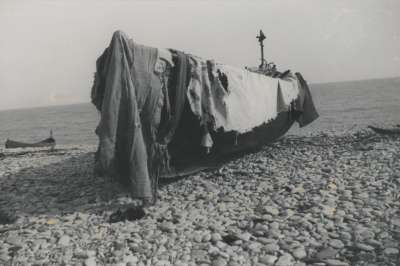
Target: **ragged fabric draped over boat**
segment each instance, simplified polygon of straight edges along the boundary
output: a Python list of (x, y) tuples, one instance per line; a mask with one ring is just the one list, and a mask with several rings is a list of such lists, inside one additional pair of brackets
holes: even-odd
[[(264, 128), (267, 138), (269, 133), (272, 140), (284, 134), (296, 118), (302, 127), (318, 117), (307, 84), (300, 74), (283, 79), (273, 78), (244, 69), (229, 66), (171, 49), (159, 49), (141, 45), (128, 38), (122, 31), (116, 31), (113, 36), (110, 44), (96, 62), (96, 73), (91, 95), (93, 103), (100, 112), (100, 121), (96, 131), (99, 138), (99, 145), (96, 154), (96, 168), (98, 172), (113, 177), (129, 187), (134, 198), (154, 199), (158, 178), (169, 172), (181, 161), (190, 158), (195, 162), (205, 157), (210, 158), (223, 154), (226, 144), (246, 147), (253, 137), (250, 133), (254, 131), (258, 140), (260, 136), (260, 128)], [(243, 136), (241, 145), (237, 140), (238, 136)], [(230, 140), (231, 132), (234, 132), (235, 140)], [(206, 147), (206, 156), (202, 147)]]
[[(159, 133), (162, 109), (165, 105), (165, 97), (162, 73), (158, 73), (155, 68), (158, 59), (158, 49), (136, 44), (122, 32), (116, 32), (113, 36), (111, 43), (97, 62), (97, 68), (96, 77), (92, 91), (92, 101), (101, 112), (101, 119), (96, 131), (99, 137), (99, 145), (96, 157), (98, 171), (103, 172), (115, 177), (131, 187), (132, 195), (138, 198), (152, 198), (154, 187), (154, 179), (160, 166), (168, 166), (168, 154), (166, 148), (177, 125), (183, 108), (176, 104), (172, 114), (168, 114), (169, 119), (165, 119), (161, 127), (163, 131)], [(180, 99), (185, 93), (187, 71), (187, 56), (179, 52), (177, 68), (176, 88), (173, 92), (179, 93)]]
[[(303, 91), (302, 86), (306, 85), (305, 81), (301, 84), (297, 78), (293, 76), (283, 79), (273, 78), (269, 76), (263, 75), (244, 69), (216, 63), (212, 60), (206, 61), (197, 57), (191, 57), (192, 61), (192, 79), (188, 89), (188, 98), (193, 113), (199, 117), (202, 123), (212, 123), (215, 130), (222, 128), (225, 131), (234, 131), (240, 133), (245, 133), (262, 124), (267, 123), (276, 117), (280, 112), (289, 110), (292, 103), (296, 101), (300, 95), (306, 95), (307, 99), (303, 97), (299, 99), (302, 103), (311, 98), (311, 94)], [(312, 117), (316, 115), (315, 106), (306, 111), (315, 115), (309, 115)], [(222, 83), (221, 76), (226, 76), (226, 84)], [(312, 100), (305, 104), (313, 106)], [(298, 107), (303, 110), (300, 104)]]

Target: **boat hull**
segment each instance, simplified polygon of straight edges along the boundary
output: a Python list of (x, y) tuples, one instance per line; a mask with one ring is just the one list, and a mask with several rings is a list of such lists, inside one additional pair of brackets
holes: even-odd
[(375, 132), (379, 134), (394, 135), (400, 134), (400, 128), (390, 128), (388, 129), (375, 127), (373, 126), (369, 126), (367, 127), (371, 129)]
[(44, 140), (39, 142), (33, 143), (28, 143), (11, 140), (7, 139), (7, 140), (5, 143), (5, 148), (22, 148), (41, 147), (47, 147), (54, 148), (56, 144), (55, 140), (52, 138), (48, 138)]
[(192, 133), (199, 132), (198, 128), (191, 132), (187, 130), (181, 133), (177, 131), (177, 136), (169, 147), (171, 158), (171, 170), (162, 174), (162, 178), (170, 178), (183, 176), (192, 174), (199, 171), (212, 168), (217, 168), (223, 163), (246, 153), (259, 150), (265, 145), (274, 142), (286, 134), (296, 120), (299, 114), (294, 111), (289, 111), (285, 112), (281, 112), (274, 120), (255, 128), (251, 131), (243, 134), (238, 135), (234, 132), (217, 132), (212, 134), (215, 145), (209, 154), (205, 154), (204, 148), (198, 146), (190, 146), (189, 143), (196, 143), (200, 143), (200, 135), (193, 137), (199, 140), (195, 142), (190, 139), (185, 142), (185, 137), (187, 138)]

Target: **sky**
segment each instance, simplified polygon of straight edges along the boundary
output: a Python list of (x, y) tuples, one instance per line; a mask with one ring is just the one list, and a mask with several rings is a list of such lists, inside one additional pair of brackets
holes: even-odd
[(42, 0), (34, 1), (0, 0), (0, 109), (9, 109), (88, 102), (95, 69), (95, 60), (108, 45), (115, 30), (122, 30), (137, 42), (154, 47), (173, 48), (194, 54), (208, 59), (212, 58), (222, 63), (238, 66), (255, 66), (259, 64), (260, 51), (256, 36), (261, 28), (266, 35), (265, 54), (267, 61), (274, 61), (280, 71), (288, 69), (300, 72), (310, 83), (378, 78), (400, 76), (400, 0), (337, 0), (333, 1), (313, 0), (232, 0), (228, 1), (220, 0), (149, 0), (145, 1), (107, 0)]

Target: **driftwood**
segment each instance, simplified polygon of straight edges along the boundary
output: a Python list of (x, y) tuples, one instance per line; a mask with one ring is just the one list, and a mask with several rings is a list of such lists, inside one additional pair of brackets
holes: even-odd
[(391, 135), (395, 135), (400, 134), (400, 125), (397, 125), (397, 128), (390, 128), (388, 129), (375, 127), (373, 126), (369, 126), (367, 127), (371, 129), (375, 132), (379, 134)]

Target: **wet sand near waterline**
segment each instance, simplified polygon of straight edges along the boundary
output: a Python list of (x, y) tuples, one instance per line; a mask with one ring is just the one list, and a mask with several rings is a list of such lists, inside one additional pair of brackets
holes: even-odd
[(159, 189), (159, 200), (155, 207), (146, 208), (146, 216), (140, 220), (108, 223), (109, 215), (119, 207), (133, 202), (122, 188), (105, 178), (94, 175), (93, 169), (95, 146), (62, 146), (51, 152), (43, 149), (13, 150), (2, 150), (0, 157), (0, 214), (16, 220), (12, 224), (0, 224), (0, 265), (219, 265), (399, 265), (400, 229), (400, 136), (380, 136), (366, 131), (338, 135), (322, 134), (311, 136), (289, 136), (256, 152), (231, 161), (218, 170), (202, 172), (163, 186)]

